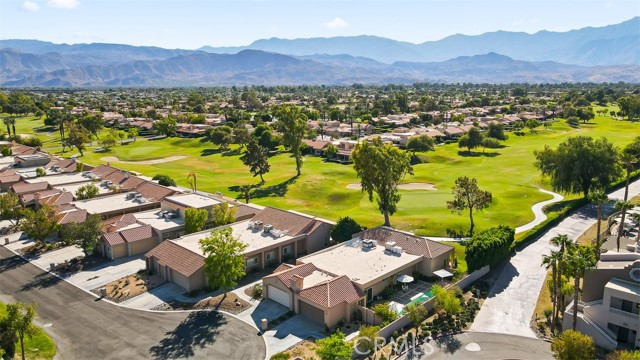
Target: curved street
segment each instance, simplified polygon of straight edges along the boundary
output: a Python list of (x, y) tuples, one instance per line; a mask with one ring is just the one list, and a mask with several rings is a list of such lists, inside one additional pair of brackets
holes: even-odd
[(52, 336), (58, 349), (57, 359), (164, 359), (187, 358), (227, 359), (244, 359), (249, 360), (264, 359), (266, 352), (264, 341), (253, 327), (233, 317), (211, 311), (189, 312), (147, 312), (117, 306), (101, 301), (70, 284), (40, 269), (0, 246), (0, 300), (4, 302), (18, 301), (38, 303), (38, 315), (37, 324), (44, 327), (45, 331)]

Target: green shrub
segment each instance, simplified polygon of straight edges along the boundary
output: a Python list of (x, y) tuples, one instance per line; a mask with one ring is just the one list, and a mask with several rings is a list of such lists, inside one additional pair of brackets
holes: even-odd
[(270, 360), (287, 360), (290, 358), (290, 354), (286, 352), (281, 352), (275, 354), (270, 357)]
[(475, 234), (467, 243), (465, 250), (465, 255), (470, 272), (471, 271), (479, 269), (486, 265), (495, 266), (507, 257), (510, 252), (514, 239), (515, 232), (513, 228), (501, 225), (501, 226), (490, 228)]

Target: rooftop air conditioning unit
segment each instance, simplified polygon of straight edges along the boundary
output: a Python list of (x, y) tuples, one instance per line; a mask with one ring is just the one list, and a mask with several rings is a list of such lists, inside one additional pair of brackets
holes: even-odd
[(399, 246), (395, 246), (392, 248), (392, 252), (393, 252), (397, 254), (401, 254), (402, 252), (402, 248)]
[(248, 224), (248, 228), (251, 229), (253, 229), (255, 225), (256, 224), (252, 221), (251, 220)]
[(128, 200), (132, 199), (136, 197), (136, 193), (134, 192), (130, 192), (126, 194), (125, 198)]
[(261, 221), (257, 221), (255, 222), (254, 223), (254, 227), (255, 229), (259, 229), (262, 228), (263, 224), (263, 222)]
[(279, 238), (283, 236), (284, 235), (282, 231), (276, 229), (272, 229), (270, 232), (275, 238)]
[(264, 225), (263, 230), (266, 233), (270, 233), (271, 230), (273, 230), (273, 226), (271, 225)]
[(370, 239), (366, 239), (364, 240), (363, 241), (363, 247), (366, 248), (375, 248), (376, 246), (376, 244), (374, 240)]
[(396, 242), (392, 241), (389, 241), (385, 243), (385, 250), (391, 250), (396, 246)]

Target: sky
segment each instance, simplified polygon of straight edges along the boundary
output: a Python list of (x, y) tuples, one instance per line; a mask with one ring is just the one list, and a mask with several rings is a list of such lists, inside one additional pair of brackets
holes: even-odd
[(540, 30), (563, 31), (590, 26), (602, 26), (618, 23), (640, 15), (640, 0), (374, 0), (103, 0), (0, 0), (0, 39), (35, 39), (60, 43), (82, 43), (101, 42), (189, 49), (195, 49), (205, 45), (216, 46), (245, 46), (256, 40), (274, 37), (293, 39), (299, 38), (363, 35), (373, 35), (415, 43), (440, 39), (457, 33), (473, 35), (500, 30), (534, 33)]

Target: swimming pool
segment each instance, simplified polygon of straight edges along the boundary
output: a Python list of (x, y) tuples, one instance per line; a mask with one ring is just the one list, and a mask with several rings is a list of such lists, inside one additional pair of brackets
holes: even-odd
[[(420, 296), (416, 298), (406, 305), (407, 306), (417, 304), (421, 304), (434, 297), (432, 290), (430, 288), (430, 290), (424, 293)], [(401, 314), (402, 315), (404, 315), (405, 311), (403, 310)]]

